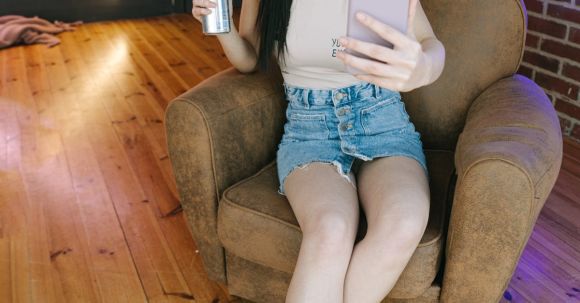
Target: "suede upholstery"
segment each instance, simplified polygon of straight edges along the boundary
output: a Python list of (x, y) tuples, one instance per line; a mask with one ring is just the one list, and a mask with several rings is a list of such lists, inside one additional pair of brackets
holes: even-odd
[[(267, 74), (243, 75), (231, 68), (210, 78), (171, 102), (165, 113), (165, 123), (169, 156), (171, 161), (181, 203), (210, 278), (215, 281), (226, 283), (224, 249), (217, 236), (217, 223), (218, 199), (226, 188), (240, 180), (252, 175), (275, 158), (276, 146), (282, 136), (286, 104), (283, 91), (279, 91), (279, 86)], [(223, 81), (228, 84), (224, 88)]]
[[(421, 0), (422, 4), (435, 32), (446, 48), (446, 64), (442, 75), (435, 83), (401, 95), (412, 121), (421, 134), (430, 172), (431, 210), (428, 226), (421, 242), (394, 288), (384, 302), (474, 302), (498, 302), (510, 280), (539, 213), (555, 183), (562, 162), (562, 137), (556, 112), (543, 90), (530, 80), (515, 73), (522, 59), (526, 24), (525, 8), (520, 0)], [(276, 151), (283, 132), (287, 102), (284, 98), (281, 75), (264, 73), (242, 74), (231, 68), (210, 78), (172, 101), (167, 109), (165, 118), (168, 149), (181, 201), (191, 231), (210, 279), (225, 284), (231, 294), (256, 302), (283, 302), (294, 269), (302, 234), (287, 199), (277, 194)], [(362, 216), (357, 242), (365, 235), (366, 221)]]
[[(455, 164), (459, 178), (449, 224), (446, 257), (449, 263), (446, 265), (442, 296), (447, 301), (452, 301), (456, 298), (479, 297), (484, 302), (498, 302), (508, 284), (542, 207), (555, 183), (561, 166), (563, 150), (562, 134), (555, 110), (543, 91), (530, 80), (519, 74), (498, 81), (477, 98), (469, 109), (466, 126), (459, 139), (455, 155)], [(446, 289), (447, 282), (454, 287)]]

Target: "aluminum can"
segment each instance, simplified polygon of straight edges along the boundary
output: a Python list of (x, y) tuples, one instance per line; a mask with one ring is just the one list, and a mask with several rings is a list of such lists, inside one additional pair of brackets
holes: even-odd
[(214, 35), (228, 33), (231, 31), (230, 16), (230, 11), (229, 0), (212, 0), (216, 4), (216, 8), (209, 8), (212, 12), (208, 15), (202, 15), (202, 21), (203, 33), (207, 35)]

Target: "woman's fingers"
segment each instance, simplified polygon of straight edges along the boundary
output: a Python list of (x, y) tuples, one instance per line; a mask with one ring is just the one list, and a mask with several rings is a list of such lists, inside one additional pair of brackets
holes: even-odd
[(197, 7), (192, 9), (192, 14), (194, 17), (196, 19), (201, 22), (202, 16), (207, 15), (211, 13), (211, 10)]
[(192, 11), (194, 15), (207, 15), (211, 13), (212, 12), (211, 10), (206, 8), (201, 8), (197, 7), (192, 10)]
[(215, 8), (216, 6), (217, 5), (213, 2), (208, 0), (192, 0), (193, 7), (192, 10), (192, 14), (195, 18), (201, 22), (201, 18), (202, 16), (211, 14), (213, 12), (208, 8)]
[(208, 8), (215, 8), (216, 4), (213, 2), (209, 0), (192, 0), (193, 7), (192, 10), (192, 14), (197, 20), (201, 22), (201, 18), (202, 16), (211, 14), (213, 12)]
[(368, 56), (377, 60), (390, 63), (400, 62), (402, 60), (397, 52), (390, 48), (385, 47), (380, 45), (359, 40), (352, 38), (341, 37), (339, 40), (342, 46)]

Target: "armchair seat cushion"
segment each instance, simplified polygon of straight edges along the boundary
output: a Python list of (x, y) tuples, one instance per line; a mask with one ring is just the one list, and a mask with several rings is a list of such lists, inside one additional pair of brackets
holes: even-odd
[[(277, 193), (278, 183), (276, 162), (273, 161), (254, 175), (239, 182), (226, 189), (220, 201), (218, 212), (218, 238), (228, 252), (249, 261), (287, 273), (292, 274), (298, 257), (302, 237), (302, 233), (290, 205), (285, 197)], [(440, 269), (444, 246), (445, 234), (444, 234), (448, 201), (452, 201), (452, 183), (454, 179), (454, 154), (450, 151), (425, 149), (430, 175), (431, 204), (429, 222), (421, 241), (397, 283), (389, 295), (392, 298), (414, 298), (419, 296), (430, 287)], [(362, 216), (359, 228), (366, 230), (366, 220)]]

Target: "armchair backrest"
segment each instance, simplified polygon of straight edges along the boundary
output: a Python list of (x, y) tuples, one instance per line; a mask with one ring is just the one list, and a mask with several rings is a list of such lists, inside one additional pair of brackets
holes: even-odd
[(527, 14), (522, 0), (421, 0), (422, 5), (438, 39), (444, 44), (446, 52), (446, 60), (443, 72), (439, 79), (430, 85), (402, 94), (408, 113), (420, 134), (425, 148), (451, 150), (455, 150), (458, 138), (465, 124), (465, 118), (468, 110), (475, 98), (479, 95), (490, 85), (500, 79), (515, 74), (522, 60), (527, 24)]

